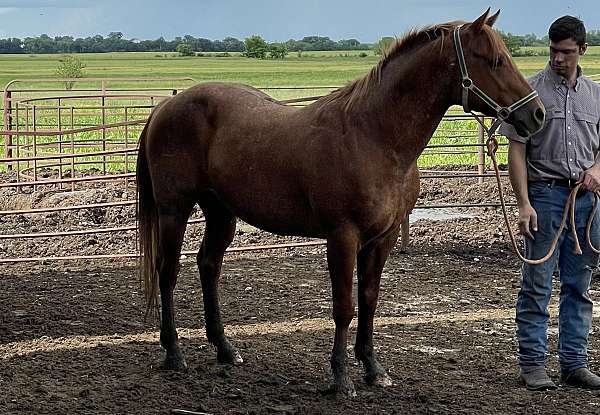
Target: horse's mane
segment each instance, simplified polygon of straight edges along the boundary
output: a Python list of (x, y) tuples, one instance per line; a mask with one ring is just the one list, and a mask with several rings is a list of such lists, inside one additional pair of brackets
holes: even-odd
[[(389, 48), (383, 52), (383, 58), (366, 75), (351, 82), (346, 85), (319, 99), (317, 102), (323, 105), (335, 102), (341, 104), (344, 112), (350, 112), (357, 102), (366, 97), (370, 89), (380, 82), (382, 69), (390, 62), (398, 57), (407, 53), (438, 38), (442, 38), (442, 46), (446, 35), (451, 32), (458, 26), (466, 23), (461, 21), (456, 21), (436, 25), (432, 25), (421, 29), (414, 29), (410, 31), (402, 37), (395, 40)], [(485, 26), (484, 32), (487, 36), (491, 47), (496, 56), (499, 50), (505, 49), (505, 45), (499, 36), (494, 36), (492, 30), (489, 26)]]

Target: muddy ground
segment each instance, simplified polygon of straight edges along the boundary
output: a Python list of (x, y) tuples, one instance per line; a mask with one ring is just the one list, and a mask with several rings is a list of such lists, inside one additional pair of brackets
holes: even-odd
[[(519, 283), (519, 266), (506, 240), (506, 232), (496, 209), (477, 209), (475, 219), (457, 219), (442, 222), (420, 221), (411, 225), (411, 243), (407, 254), (394, 249), (385, 269), (375, 331), (376, 351), (396, 384), (386, 389), (366, 386), (349, 344), (351, 375), (359, 395), (353, 399), (340, 399), (327, 393), (330, 379), (329, 356), (333, 340), (330, 287), (323, 247), (227, 255), (221, 287), (222, 311), (226, 329), (246, 362), (238, 367), (217, 366), (215, 352), (205, 339), (200, 285), (192, 259), (184, 258), (175, 297), (180, 338), (189, 367), (184, 373), (158, 370), (162, 358), (155, 321), (145, 322), (143, 298), (133, 263), (120, 260), (34, 263), (0, 266), (0, 414), (167, 414), (172, 409), (185, 409), (214, 414), (253, 414), (276, 413), (299, 414), (449, 414), (529, 414), (600, 413), (600, 394), (566, 387), (547, 393), (530, 393), (517, 384), (514, 329), (514, 305)], [(95, 221), (100, 227), (129, 222), (131, 212), (110, 209), (81, 215), (0, 217), (0, 234), (39, 230), (75, 229), (79, 222)], [(132, 237), (117, 235), (61, 242), (40, 240), (2, 242), (1, 257), (10, 257), (21, 249), (55, 255), (126, 248)], [(420, 203), (486, 202), (495, 196), (492, 185), (438, 183), (424, 183)], [(558, 381), (556, 303), (553, 299), (550, 331), (550, 372)], [(244, 228), (237, 232), (238, 243), (268, 243), (282, 240)], [(590, 364), (600, 370), (600, 342), (597, 335), (598, 313), (590, 339)], [(43, 205), (51, 194), (20, 201), (31, 208)], [(80, 197), (116, 197), (108, 187)], [(591, 297), (600, 300), (600, 281), (594, 279)], [(16, 203), (6, 191), (0, 198), (4, 206)], [(192, 231), (188, 244), (197, 236)]]

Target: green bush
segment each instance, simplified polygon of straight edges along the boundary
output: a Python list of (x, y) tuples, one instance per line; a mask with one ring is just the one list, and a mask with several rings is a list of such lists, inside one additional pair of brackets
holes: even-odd
[(179, 56), (194, 56), (194, 52), (189, 44), (185, 43), (181, 43), (177, 46), (176, 50), (179, 54)]
[[(62, 78), (79, 78), (83, 77), (83, 70), (86, 66), (78, 56), (72, 55), (67, 55), (60, 59), (60, 63), (56, 71), (57, 77)], [(75, 83), (74, 81), (65, 81), (65, 87), (68, 91), (72, 89)]]
[(265, 59), (266, 58), (269, 47), (266, 41), (257, 35), (254, 35), (245, 39), (244, 44), (244, 49), (243, 56), (251, 58)]
[(285, 44), (278, 43), (274, 43), (269, 45), (269, 57), (273, 59), (284, 59), (287, 54), (288, 54), (288, 50)]

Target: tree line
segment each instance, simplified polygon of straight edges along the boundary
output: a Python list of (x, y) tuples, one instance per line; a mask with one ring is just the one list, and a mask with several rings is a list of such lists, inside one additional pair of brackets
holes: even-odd
[[(25, 53), (29, 54), (46, 53), (91, 53), (114, 52), (174, 52), (182, 44), (194, 52), (245, 52), (245, 42), (230, 36), (222, 40), (213, 40), (186, 35), (182, 37), (176, 37), (172, 40), (165, 40), (162, 36), (154, 40), (124, 39), (122, 32), (112, 32), (107, 36), (97, 35), (84, 38), (75, 38), (71, 36), (61, 36), (51, 37), (45, 34), (35, 37), (28, 37), (24, 39), (14, 38), (6, 38), (0, 39), (0, 53)], [(286, 42), (273, 44), (284, 46), (287, 51), (345, 50), (365, 50), (372, 49), (373, 45), (362, 43), (356, 39), (345, 39), (337, 41), (332, 40), (328, 37), (314, 36), (308, 36), (299, 40), (291, 39)]]
[[(213, 40), (186, 35), (169, 40), (160, 37), (154, 40), (125, 39), (122, 32), (111, 32), (106, 37), (99, 35), (82, 38), (75, 38), (71, 36), (61, 36), (51, 37), (45, 34), (36, 37), (18, 38), (0, 38), (0, 53), (26, 53), (30, 54), (47, 53), (60, 53), (65, 54), (78, 53), (125, 52), (178, 52), (185, 55), (206, 52), (244, 52), (247, 56), (263, 58), (268, 57), (283, 57), (288, 52), (354, 50), (374, 50), (380, 54), (395, 38), (385, 37), (375, 44), (363, 43), (356, 39), (344, 39), (337, 41), (321, 36), (308, 36), (298, 40), (293, 39), (279, 43), (269, 43), (256, 34), (242, 41), (233, 37), (227, 37), (221, 40)], [(534, 34), (516, 35), (500, 31), (510, 52), (515, 56), (531, 54), (531, 51), (520, 49), (523, 47), (548, 45), (548, 36), (538, 37)], [(589, 46), (600, 46), (600, 30), (593, 30), (586, 33)], [(248, 44), (258, 48), (258, 52), (248, 49)]]
[[(538, 38), (535, 34), (515, 35), (509, 32), (507, 33), (500, 31), (497, 32), (502, 36), (507, 47), (512, 56), (521, 56), (534, 55), (537, 53), (530, 50), (520, 49), (524, 47), (533, 47), (537, 46), (546, 47), (549, 43), (548, 35)], [(587, 43), (591, 46), (600, 46), (600, 30), (592, 30), (587, 32)], [(543, 54), (547, 54), (549, 52), (544, 50)]]

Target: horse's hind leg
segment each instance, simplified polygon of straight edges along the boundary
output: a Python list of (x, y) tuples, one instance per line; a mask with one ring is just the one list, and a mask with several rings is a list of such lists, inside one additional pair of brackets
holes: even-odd
[(202, 285), (207, 339), (217, 348), (217, 359), (219, 363), (230, 364), (238, 364), (243, 362), (242, 358), (225, 336), (220, 311), (218, 286), (224, 253), (233, 239), (236, 225), (236, 219), (223, 204), (218, 201), (212, 194), (205, 194), (200, 202), (206, 221), (205, 231), (202, 244), (197, 257), (197, 261)]
[(373, 343), (373, 322), (379, 293), (381, 274), (387, 258), (398, 238), (399, 227), (395, 227), (382, 237), (365, 246), (359, 251), (357, 268), (358, 280), (358, 323), (355, 347), (356, 358), (361, 361), (365, 368), (365, 381), (371, 385), (388, 386), (392, 385), (392, 381), (376, 358)]
[(159, 233), (157, 259), (157, 268), (159, 276), (159, 285), (161, 297), (161, 323), (160, 340), (161, 344), (166, 351), (166, 357), (163, 365), (164, 369), (180, 370), (185, 369), (187, 365), (178, 345), (178, 338), (174, 320), (173, 293), (177, 280), (177, 275), (179, 268), (179, 260), (186, 226), (193, 204), (188, 203), (181, 207), (174, 203), (159, 207)]

